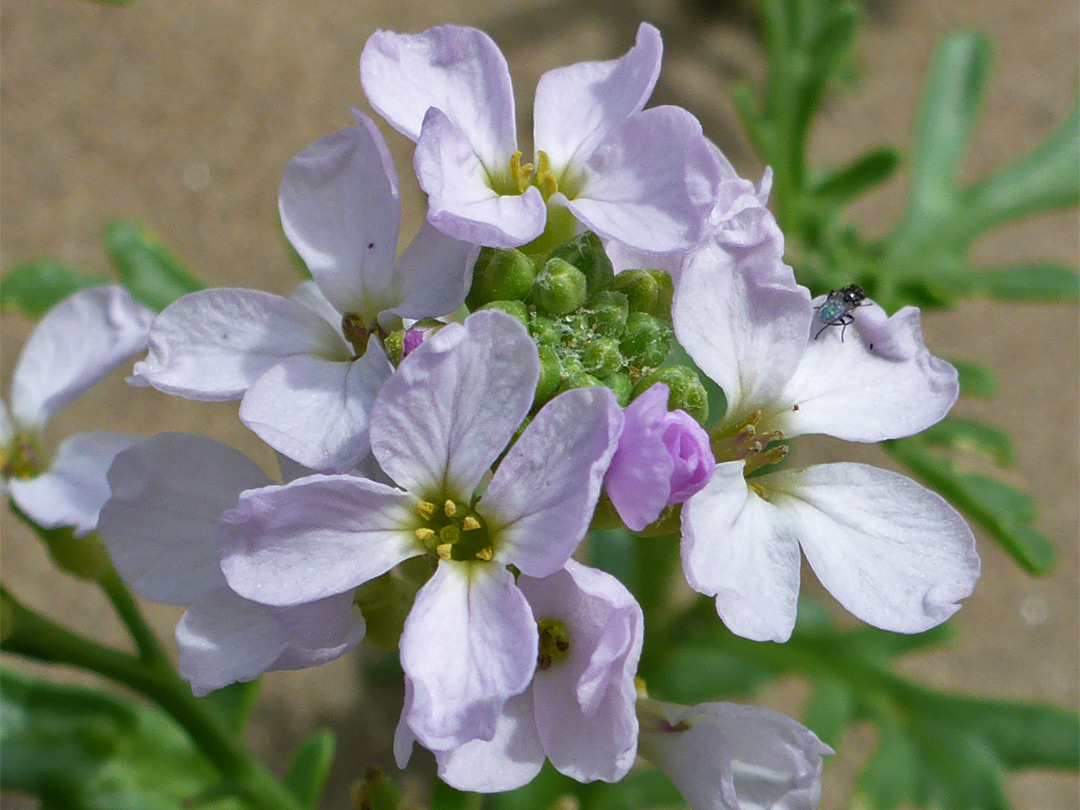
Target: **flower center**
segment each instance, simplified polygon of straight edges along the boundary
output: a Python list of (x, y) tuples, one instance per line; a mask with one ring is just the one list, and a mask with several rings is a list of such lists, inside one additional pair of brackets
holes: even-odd
[(420, 519), (414, 534), (427, 550), (444, 560), (465, 561), (471, 560), (490, 561), (494, 558), (494, 547), (485, 521), (471, 506), (448, 498), (444, 500), (441, 506), (432, 501), (421, 501), (416, 508)]
[(784, 433), (779, 430), (759, 431), (762, 414), (761, 410), (755, 410), (750, 416), (740, 422), (715, 429), (710, 433), (710, 445), (717, 463), (739, 460), (745, 460), (744, 475), (750, 475), (766, 465), (780, 463), (790, 450), (786, 444), (776, 444), (784, 439)]
[(571, 645), (569, 631), (563, 623), (556, 619), (545, 619), (538, 622), (539, 642), (538, 649), (537, 668), (542, 671), (548, 670), (551, 666), (564, 660), (568, 657)]
[(39, 443), (34, 437), (24, 434), (16, 434), (8, 446), (0, 448), (0, 476), (6, 479), (11, 478), (26, 479), (33, 478), (40, 474), (45, 468), (45, 458)]

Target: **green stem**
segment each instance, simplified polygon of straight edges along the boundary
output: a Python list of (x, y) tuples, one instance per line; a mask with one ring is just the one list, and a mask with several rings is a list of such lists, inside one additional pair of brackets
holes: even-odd
[[(271, 774), (252, 758), (243, 745), (208, 708), (192, 695), (189, 685), (178, 676), (154, 638), (152, 646), (156, 651), (138, 658), (104, 646), (76, 634), (20, 604), (4, 589), (0, 589), (4, 613), (4, 625), (11, 629), (1, 645), (4, 650), (48, 663), (72, 666), (93, 672), (124, 684), (154, 701), (185, 728), (201, 751), (227, 781), (234, 781), (241, 793), (258, 807), (268, 810), (299, 810), (300, 805)], [(129, 594), (123, 610), (133, 609), (140, 626), (139, 634), (150, 631)], [(125, 587), (110, 583), (110, 588), (120, 602), (124, 604)]]
[(148, 663), (168, 662), (168, 659), (156, 636), (145, 619), (136, 601), (115, 570), (111, 570), (98, 580), (100, 586), (128, 630), (142, 659)]

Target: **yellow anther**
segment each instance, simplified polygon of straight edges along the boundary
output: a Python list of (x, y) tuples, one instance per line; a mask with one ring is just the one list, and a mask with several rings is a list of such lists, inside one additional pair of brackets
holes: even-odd
[(447, 517), (453, 517), (457, 511), (457, 507), (453, 500), (447, 499), (444, 504), (443, 507), (444, 512)]
[(427, 542), (435, 537), (435, 531), (425, 527), (416, 529), (414, 533), (417, 539), (423, 542)]
[(476, 559), (483, 561), (492, 561), (494, 554), (493, 548), (489, 546), (477, 551), (475, 555)]
[(436, 506), (434, 503), (426, 501), (420, 501), (417, 506), (417, 511), (424, 520), (431, 520), (436, 510)]
[(747, 481), (748, 488), (754, 492), (758, 497), (765, 501), (769, 501), (770, 497), (769, 493), (762, 486), (751, 481)]
[(464, 518), (462, 522), (462, 529), (465, 531), (472, 531), (480, 528), (481, 526), (480, 522), (473, 516), (469, 515)]
[(512, 180), (516, 186), (519, 194), (524, 192), (531, 182), (534, 167), (532, 163), (521, 164), (522, 151), (518, 150), (512, 155), (510, 163), (510, 172)]
[(445, 543), (437, 546), (435, 552), (438, 557), (443, 560), (450, 560), (453, 546), (449, 543)]

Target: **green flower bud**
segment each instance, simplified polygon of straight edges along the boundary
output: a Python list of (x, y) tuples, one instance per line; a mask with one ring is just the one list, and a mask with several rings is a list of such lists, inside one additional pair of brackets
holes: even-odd
[(652, 314), (659, 294), (658, 283), (648, 270), (640, 269), (624, 270), (616, 276), (612, 285), (612, 289), (625, 294), (628, 300), (630, 311)]
[(614, 392), (617, 401), (620, 407), (625, 408), (631, 401), (633, 389), (633, 384), (628, 375), (623, 372), (619, 372), (606, 377), (602, 380), (603, 384)]
[(673, 338), (673, 332), (670, 326), (657, 318), (645, 313), (633, 312), (628, 316), (626, 329), (620, 345), (623, 354), (629, 364), (639, 369), (655, 368), (663, 363), (670, 352)]
[(683, 410), (701, 424), (706, 422), (709, 410), (707, 393), (697, 373), (691, 368), (684, 366), (667, 366), (656, 370), (640, 379), (633, 389), (633, 397), (635, 398), (656, 383), (665, 383), (670, 391), (668, 402), (669, 410)]
[(383, 345), (387, 354), (395, 366), (401, 363), (404, 352), (404, 330), (397, 330), (385, 336), (383, 340)]
[(548, 254), (548, 258), (561, 258), (577, 268), (586, 276), (588, 292), (591, 294), (609, 287), (614, 277), (612, 264), (605, 251), (601, 240), (595, 233), (587, 231), (554, 249)]
[(658, 291), (657, 299), (651, 314), (669, 323), (671, 322), (671, 311), (673, 292), (673, 280), (668, 272), (660, 269), (649, 269), (648, 272), (657, 283)]
[(578, 374), (584, 373), (584, 367), (578, 355), (576, 354), (566, 354), (560, 357), (560, 361), (562, 373), (561, 375), (562, 379)]
[(524, 300), (530, 293), (536, 273), (536, 267), (532, 260), (522, 252), (513, 249), (507, 250), (483, 248), (474, 267), (472, 285), (465, 302), (471, 311), (475, 311), (487, 303), (499, 300)]
[(584, 372), (575, 372), (565, 378), (559, 387), (557, 393), (560, 393), (577, 388), (600, 386), (604, 385), (601, 381), (592, 375)]
[(563, 338), (563, 326), (553, 318), (537, 313), (533, 313), (530, 325), (530, 333), (535, 341), (541, 345), (558, 346), (562, 344)]
[(534, 396), (533, 409), (538, 409), (554, 396), (562, 380), (562, 369), (557, 355), (552, 347), (548, 345), (539, 345), (538, 350), (541, 371)]
[(529, 326), (529, 314), (527, 306), (521, 300), (496, 300), (483, 305), (479, 310), (495, 310), (505, 312), (518, 320), (527, 327)]
[(625, 330), (626, 322), (630, 309), (627, 298), (623, 293), (610, 291), (601, 291), (590, 296), (585, 303), (583, 311), (583, 318), (585, 326), (596, 335), (601, 336), (620, 337)]
[(619, 342), (614, 338), (607, 338), (601, 337), (593, 340), (585, 347), (580, 356), (583, 367), (586, 372), (598, 378), (605, 378), (619, 371), (623, 365), (623, 358), (619, 349)]
[(583, 273), (565, 260), (554, 258), (546, 263), (543, 270), (535, 279), (532, 286), (533, 299), (538, 308), (551, 315), (563, 315), (578, 309), (586, 300), (586, 278)]

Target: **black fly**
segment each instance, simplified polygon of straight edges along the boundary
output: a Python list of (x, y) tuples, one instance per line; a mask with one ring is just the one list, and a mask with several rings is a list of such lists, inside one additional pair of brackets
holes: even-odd
[(845, 328), (855, 320), (851, 311), (863, 305), (867, 297), (865, 292), (858, 284), (850, 284), (838, 290), (832, 290), (821, 305), (814, 308), (817, 313), (817, 320), (822, 326), (814, 336), (816, 340), (829, 326), (841, 326), (841, 340), (842, 342)]

